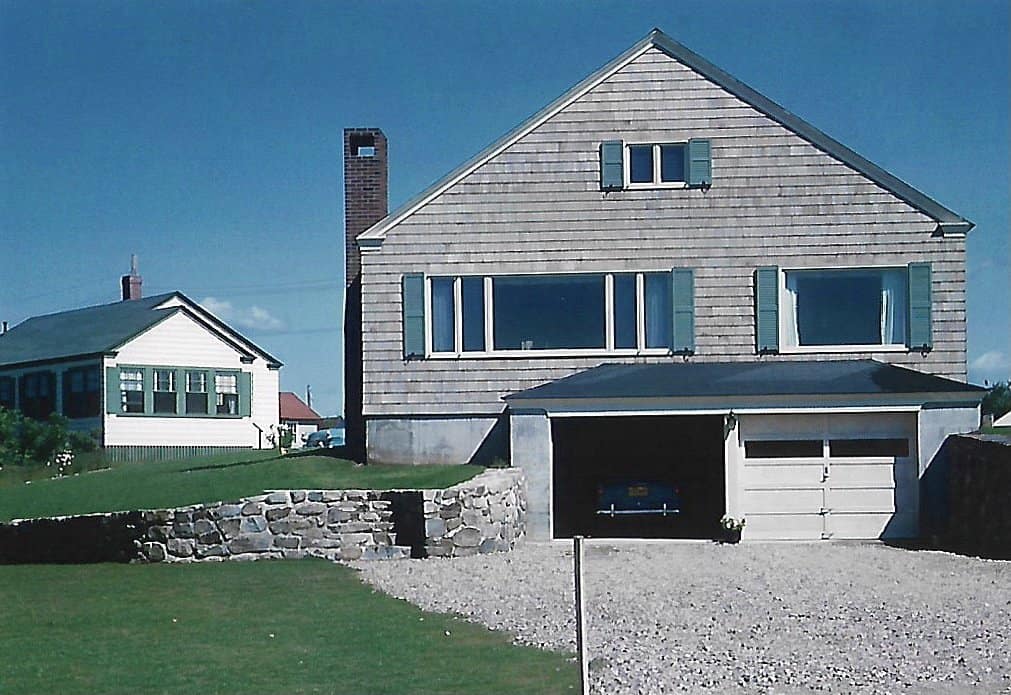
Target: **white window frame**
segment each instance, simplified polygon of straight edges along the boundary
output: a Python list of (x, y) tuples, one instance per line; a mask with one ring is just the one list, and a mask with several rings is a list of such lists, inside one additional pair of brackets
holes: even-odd
[[(779, 354), (872, 353), (893, 353), (908, 352), (909, 349), (905, 343), (844, 345), (788, 345), (787, 340), (787, 325), (784, 307), (788, 306), (787, 274), (791, 272), (811, 271), (818, 272), (825, 272), (855, 270), (907, 270), (907, 265), (885, 264), (864, 264), (860, 265), (843, 265), (828, 267), (819, 266), (811, 267), (779, 267), (778, 288), (779, 326), (778, 325)], [(907, 324), (906, 331), (910, 330)]]
[[(425, 308), (425, 355), (427, 359), (479, 359), (518, 358), (529, 359), (565, 357), (644, 356), (668, 356), (673, 354), (671, 348), (645, 348), (645, 308), (644, 275), (654, 273), (670, 273), (670, 269), (646, 269), (648, 270), (578, 271), (512, 273), (498, 275), (438, 273), (426, 274), (424, 286)], [(539, 276), (544, 275), (604, 275), (605, 346), (600, 348), (563, 348), (559, 349), (503, 350), (494, 350), (494, 315), (493, 282), (495, 277)], [(462, 281), (464, 277), (483, 277), (485, 351), (463, 351)], [(637, 348), (615, 348), (614, 275), (630, 274), (635, 276), (636, 299), (636, 324)], [(454, 351), (434, 352), (433, 343), (432, 279), (454, 277)]]
[[(683, 189), (688, 187), (687, 176), (688, 171), (684, 171), (686, 180), (666, 182), (661, 180), (661, 146), (679, 146), (687, 149), (687, 141), (681, 142), (669, 141), (671, 142), (641, 143), (625, 143), (623, 155), (623, 177), (624, 189)], [(631, 147), (651, 146), (653, 150), (653, 180), (649, 182), (631, 182)]]

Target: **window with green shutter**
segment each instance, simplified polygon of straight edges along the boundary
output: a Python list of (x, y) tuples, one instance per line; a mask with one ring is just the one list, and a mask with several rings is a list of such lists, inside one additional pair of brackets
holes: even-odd
[(910, 263), (907, 270), (908, 283), (907, 287), (908, 295), (908, 333), (907, 346), (912, 349), (926, 351), (932, 349), (932, 306), (931, 267), (930, 263)]
[(777, 266), (769, 266), (756, 269), (755, 276), (756, 336), (756, 349), (759, 354), (779, 351), (779, 305), (778, 298), (779, 270)]
[(691, 355), (695, 353), (695, 302), (694, 273), (693, 269), (677, 268), (672, 270), (673, 315), (672, 328), (673, 332), (672, 349), (675, 354)]
[(600, 147), (600, 185), (603, 190), (617, 190), (622, 188), (624, 184), (624, 146), (622, 140), (604, 141)]
[(686, 168), (687, 172), (686, 179), (688, 186), (695, 187), (708, 188), (712, 183), (711, 143), (709, 139), (692, 139), (688, 141), (686, 152)]

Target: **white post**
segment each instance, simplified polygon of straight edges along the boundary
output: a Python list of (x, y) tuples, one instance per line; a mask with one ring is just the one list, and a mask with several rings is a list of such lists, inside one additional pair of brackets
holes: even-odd
[(583, 537), (576, 534), (573, 538), (574, 572), (576, 633), (577, 653), (580, 664), (580, 686), (582, 695), (589, 695), (588, 659), (585, 634), (586, 629), (585, 616), (585, 600), (583, 588)]

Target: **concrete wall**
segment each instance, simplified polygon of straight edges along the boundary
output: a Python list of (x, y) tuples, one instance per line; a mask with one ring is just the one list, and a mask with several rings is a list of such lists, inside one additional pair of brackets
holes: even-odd
[[(768, 263), (795, 268), (906, 264), (921, 260), (932, 263), (934, 349), (926, 355), (906, 350), (766, 356), (762, 360), (869, 357), (955, 378), (965, 378), (965, 239), (932, 236), (937, 224), (890, 193), (658, 50), (650, 49), (389, 230), (381, 249), (363, 253), (364, 414), (379, 417), (501, 412), (501, 396), (594, 366), (601, 362), (662, 361), (673, 357), (612, 355), (506, 358), (492, 355), (476, 359), (403, 359), (400, 282), (404, 273), (439, 275), (666, 270), (675, 267), (695, 268), (697, 361), (756, 361), (753, 270)], [(660, 189), (599, 191), (599, 144), (619, 137), (628, 142), (678, 142), (694, 137), (711, 138), (713, 179), (711, 190)]]
[(950, 477), (949, 453), (946, 441), (950, 435), (975, 431), (980, 425), (980, 407), (975, 406), (956, 408), (924, 408), (918, 415), (918, 437), (921, 517), (920, 521), (921, 535), (928, 538), (941, 534), (946, 527), (949, 507)]
[(545, 413), (512, 413), (510, 417), (510, 439), (512, 466), (522, 470), (526, 479), (527, 519), (526, 527), (529, 538), (539, 541), (551, 539), (550, 517), (552, 500), (551, 482), (552, 478), (553, 448), (550, 421)]
[(410, 464), (450, 464), (505, 465), (509, 462), (508, 436), (504, 431), (508, 424), (504, 417), (463, 417), (408, 418), (368, 418), (367, 423), (367, 440), (368, 462), (373, 463)]

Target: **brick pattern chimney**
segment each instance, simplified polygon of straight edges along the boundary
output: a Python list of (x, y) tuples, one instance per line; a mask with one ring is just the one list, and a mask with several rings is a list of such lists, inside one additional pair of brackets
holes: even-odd
[(346, 263), (346, 282), (344, 316), (345, 355), (344, 360), (344, 409), (347, 457), (364, 462), (366, 455), (365, 426), (363, 415), (363, 365), (362, 342), (361, 267), (360, 251), (356, 241), (358, 235), (386, 216), (388, 212), (388, 177), (387, 140), (382, 131), (376, 128), (350, 128), (344, 130), (345, 245)]
[(142, 298), (142, 278), (138, 272), (138, 263), (136, 254), (131, 254), (131, 270), (129, 274), (121, 277), (122, 301), (136, 300)]

